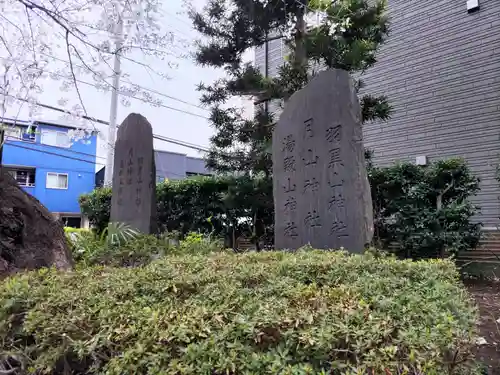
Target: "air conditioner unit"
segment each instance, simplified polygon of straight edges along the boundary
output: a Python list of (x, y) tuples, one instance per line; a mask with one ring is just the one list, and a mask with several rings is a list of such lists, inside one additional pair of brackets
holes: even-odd
[(467, 9), (468, 13), (470, 13), (479, 10), (479, 0), (467, 0)]

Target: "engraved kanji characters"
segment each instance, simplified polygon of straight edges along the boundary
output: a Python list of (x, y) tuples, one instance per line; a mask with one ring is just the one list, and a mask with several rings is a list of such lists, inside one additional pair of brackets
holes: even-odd
[(309, 211), (304, 219), (304, 224), (307, 226), (312, 228), (321, 227), (321, 219), (316, 210), (311, 210), (313, 211)]
[[(330, 235), (339, 238), (348, 236), (347, 229), (347, 217), (346, 208), (343, 201), (343, 197), (339, 195), (335, 195), (335, 202), (336, 206), (333, 210), (334, 214), (334, 218), (331, 224), (330, 229)], [(338, 204), (340, 200), (343, 203)]]
[(341, 125), (330, 126), (326, 131), (326, 138), (329, 143), (336, 142), (340, 142), (341, 140)]
[(347, 226), (344, 221), (336, 219), (332, 222), (332, 224), (330, 228), (330, 235), (335, 236), (338, 238), (347, 237), (349, 236), (347, 232), (346, 234)]
[(317, 155), (314, 155), (314, 151), (312, 149), (308, 149), (307, 151), (307, 155), (303, 159), (305, 166), (317, 165), (319, 158)]
[(284, 235), (287, 237), (295, 238), (298, 237), (298, 228), (293, 221), (286, 223), (286, 225), (284, 231)]
[(343, 165), (342, 162), (340, 150), (339, 146), (335, 148), (329, 150), (329, 158), (328, 167), (330, 168), (334, 167), (334, 165), (338, 163), (339, 164)]
[(345, 208), (345, 201), (342, 190), (341, 188), (333, 188), (331, 197), (329, 199), (328, 206), (328, 210), (332, 210), (336, 208)]
[(128, 185), (132, 184), (133, 179), (132, 174), (133, 176), (133, 157), (134, 151), (133, 153), (133, 148), (130, 148), (128, 152), (127, 174), (127, 183)]
[(314, 136), (314, 132), (313, 128), (314, 120), (313, 118), (310, 118), (305, 121), (304, 122), (306, 137), (312, 138)]
[(319, 188), (319, 183), (316, 178), (312, 177), (314, 178), (308, 179), (307, 178), (304, 182), (304, 186), (303, 191), (305, 194), (308, 190), (309, 191), (313, 192), (318, 190)]
[(284, 168), (285, 172), (294, 172), (296, 169), (296, 164), (294, 156), (289, 156), (284, 158)]
[(143, 166), (144, 158), (142, 157), (138, 157), (137, 162), (138, 166), (137, 183), (142, 183), (142, 176)]
[(340, 147), (335, 147), (337, 148), (330, 149), (329, 152), (328, 168), (332, 171), (334, 175), (338, 175), (344, 166), (341, 156)]
[(296, 190), (296, 184), (292, 184), (290, 178), (287, 178), (287, 185), (283, 186), (285, 193), (289, 193), (292, 192)]
[(297, 202), (295, 197), (293, 196), (289, 196), (286, 201), (284, 206), (285, 210), (285, 212), (288, 212), (295, 211), (297, 207)]
[(142, 201), (141, 196), (142, 189), (140, 186), (136, 188), (136, 197), (135, 202), (137, 206), (141, 206), (140, 205)]
[(293, 136), (294, 135), (288, 135), (284, 138), (283, 142), (283, 146), (282, 150), (283, 152), (286, 151), (290, 153), (294, 151), (295, 147), (295, 140)]
[(124, 179), (124, 174), (125, 164), (123, 160), (124, 159), (121, 159), (118, 173), (119, 178), (118, 197), (117, 204), (121, 206), (123, 202), (122, 196), (123, 190), (123, 186), (125, 182)]
[[(295, 151), (296, 143), (294, 136), (290, 134), (285, 136), (282, 142), (282, 152), (284, 152), (283, 166), (283, 170), (287, 173), (291, 173), (296, 171), (296, 160), (295, 155), (291, 154)], [(284, 212), (289, 213), (296, 210), (297, 204), (296, 197), (293, 195), (296, 190), (296, 184), (292, 183), (292, 179), (289, 177), (287, 177), (287, 183), (283, 187), (285, 193), (289, 194), (286, 201), (284, 205)], [(290, 237), (294, 237), (298, 236), (297, 232), (297, 228), (293, 222), (288, 224), (287, 228), (285, 230), (285, 235)]]

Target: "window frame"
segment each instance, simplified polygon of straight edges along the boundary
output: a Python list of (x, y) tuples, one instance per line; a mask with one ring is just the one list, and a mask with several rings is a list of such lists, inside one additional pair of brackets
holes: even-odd
[(29, 126), (21, 129), (21, 141), (30, 142), (36, 143), (36, 136), (38, 128), (36, 125), (31, 125)]
[[(1, 130), (3, 130), (5, 139), (10, 139), (21, 140), (22, 136), (22, 128), (18, 126), (6, 126)], [(13, 130), (17, 132), (17, 135), (15, 136), (11, 135), (6, 132), (10, 131), (14, 131)]]
[[(68, 133), (67, 132), (49, 129), (46, 129), (41, 131), (40, 142), (41, 144), (46, 145), (52, 147), (66, 148), (70, 148), (71, 144)], [(54, 134), (55, 136), (55, 144), (48, 143), (44, 142), (44, 135), (47, 134)], [(58, 144), (57, 139), (58, 135), (62, 135), (61, 134), (67, 137), (67, 144), (63, 146)]]
[[(35, 187), (36, 183), (36, 169), (32, 168), (6, 168), (8, 173), (11, 174), (11, 175), (19, 186), (32, 188)], [(26, 182), (23, 184), (19, 182), (17, 176), (18, 172), (26, 172)], [(34, 178), (30, 180), (30, 175)], [(16, 175), (12, 175), (13, 172)], [(32, 182), (30, 184), (30, 181), (34, 181)]]
[[(49, 172), (47, 172), (46, 175), (46, 186), (45, 184), (46, 189), (64, 190), (68, 190), (69, 186), (69, 174), (67, 173)], [(66, 187), (62, 188), (63, 187), (49, 187), (48, 184), (48, 180), (49, 175), (54, 175), (57, 177), (62, 176), (66, 176)]]

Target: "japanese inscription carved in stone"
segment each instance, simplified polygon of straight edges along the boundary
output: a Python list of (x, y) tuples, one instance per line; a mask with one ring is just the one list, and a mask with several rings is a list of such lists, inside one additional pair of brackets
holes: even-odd
[(339, 70), (328, 70), (319, 74), (303, 89), (295, 93), (288, 101), (273, 134), (273, 169), (275, 212), (275, 248), (280, 249), (296, 249), (309, 243), (315, 248), (330, 249), (337, 249), (341, 247), (353, 252), (361, 252), (371, 240), (373, 233), (372, 203), (365, 165), (361, 123), (361, 110), (353, 84), (347, 72)]
[(153, 144), (152, 129), (150, 123), (142, 115), (131, 113), (118, 128), (117, 139), (115, 146), (111, 210), (111, 221), (125, 223), (144, 233), (153, 233), (156, 228), (156, 203), (155, 170)]

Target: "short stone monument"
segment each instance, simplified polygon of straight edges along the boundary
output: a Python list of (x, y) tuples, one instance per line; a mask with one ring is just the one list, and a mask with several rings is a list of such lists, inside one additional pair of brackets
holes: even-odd
[(328, 70), (322, 72), (312, 79), (306, 87), (292, 95), (286, 105), (273, 134), (273, 183), (275, 210), (275, 249), (295, 249), (308, 244), (317, 249), (338, 249), (342, 247), (351, 252), (362, 252), (373, 236), (373, 216), (371, 194), (366, 170), (362, 137), (361, 110), (352, 79), (345, 70)]
[(156, 186), (155, 179), (156, 171), (154, 159), (152, 127), (144, 116), (133, 113), (128, 115), (118, 129), (115, 147), (111, 207), (111, 222), (125, 223), (143, 233), (154, 233), (156, 229)]

